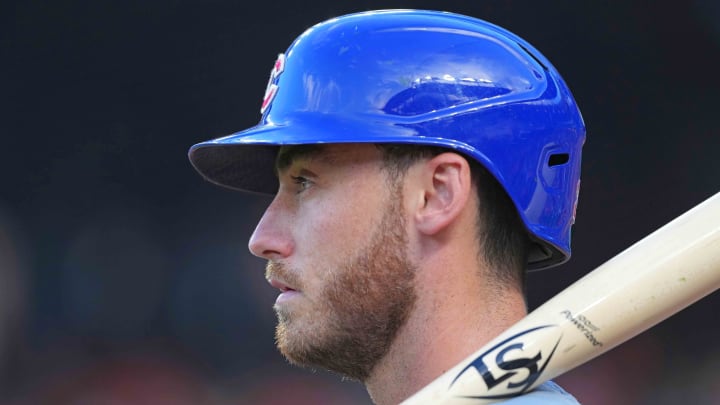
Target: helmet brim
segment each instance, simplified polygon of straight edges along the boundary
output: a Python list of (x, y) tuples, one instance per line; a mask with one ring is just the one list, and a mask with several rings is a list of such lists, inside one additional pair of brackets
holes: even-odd
[[(266, 123), (220, 138), (196, 144), (190, 148), (188, 155), (193, 167), (207, 180), (217, 185), (235, 190), (265, 194), (275, 194), (278, 184), (275, 172), (275, 160), (280, 146), (287, 145), (345, 143), (380, 143), (423, 144), (446, 147), (464, 153), (475, 154), (470, 146), (448, 139), (421, 136), (410, 126), (385, 123), (370, 125), (365, 121), (340, 120), (327, 116), (313, 118), (306, 114), (301, 120), (294, 120), (290, 125), (275, 125)], [(475, 156), (489, 163), (484, 157)]]

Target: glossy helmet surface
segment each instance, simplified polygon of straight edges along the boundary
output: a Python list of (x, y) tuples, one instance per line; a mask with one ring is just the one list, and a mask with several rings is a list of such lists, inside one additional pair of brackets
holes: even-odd
[(208, 181), (230, 188), (272, 194), (278, 189), (274, 171), (274, 159), (280, 145), (359, 142), (378, 143), (425, 144), (447, 147), (479, 161), (504, 186), (536, 244), (527, 268), (544, 268), (564, 262), (570, 255), (570, 237), (579, 186), (581, 150), (585, 135), (585, 127), (579, 110), (566, 84), (548, 60), (526, 41), (502, 28), (478, 19), (451, 13), (415, 10), (388, 10), (353, 14), (325, 21), (305, 31), (275, 63), (262, 107), (262, 119), (258, 125), (238, 133), (193, 145), (188, 153), (192, 164)]

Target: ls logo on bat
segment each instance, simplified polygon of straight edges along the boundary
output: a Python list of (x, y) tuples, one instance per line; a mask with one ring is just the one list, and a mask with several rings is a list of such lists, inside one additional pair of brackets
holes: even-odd
[[(472, 399), (496, 399), (509, 398), (520, 394), (528, 390), (543, 372), (555, 352), (562, 337), (562, 333), (559, 327), (555, 325), (547, 325), (529, 329), (519, 333), (503, 341), (481, 354), (472, 362), (457, 374), (450, 385), (449, 390), (454, 396)], [(487, 387), (486, 392), (478, 393), (478, 375)]]

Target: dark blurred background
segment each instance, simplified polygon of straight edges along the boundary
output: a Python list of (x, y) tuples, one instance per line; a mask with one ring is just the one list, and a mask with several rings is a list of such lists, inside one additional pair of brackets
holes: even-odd
[[(573, 259), (561, 268), (529, 275), (530, 305), (536, 306), (635, 241), (720, 190), (720, 108), (720, 3), (714, 0), (577, 2), (573, 1), (330, 1), (296, 2), (81, 0), (0, 2), (0, 336), (0, 404), (369, 404), (364, 388), (331, 375), (301, 371), (288, 366), (274, 348), (272, 303), (276, 294), (262, 279), (263, 262), (247, 254), (247, 239), (268, 200), (222, 190), (203, 181), (190, 167), (185, 154), (191, 144), (255, 125), (271, 65), (297, 35), (316, 22), (345, 13), (378, 8), (428, 8), (459, 12), (490, 20), (528, 39), (556, 65), (574, 92), (588, 126)], [(605, 355), (557, 379), (586, 404), (720, 404), (719, 296), (715, 294)]]

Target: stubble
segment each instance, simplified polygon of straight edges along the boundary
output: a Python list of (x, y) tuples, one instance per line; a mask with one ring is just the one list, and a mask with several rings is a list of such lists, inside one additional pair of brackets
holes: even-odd
[[(298, 366), (323, 368), (362, 382), (368, 378), (376, 364), (385, 356), (402, 326), (407, 320), (416, 300), (414, 284), (415, 269), (407, 256), (407, 240), (401, 206), (397, 189), (390, 198), (389, 206), (368, 245), (336, 271), (335, 276), (328, 279), (320, 297), (314, 301), (319, 307), (313, 309), (315, 313), (300, 315), (276, 306), (278, 324), (276, 330), (276, 342), (281, 353), (292, 363)], [(268, 262), (267, 276), (276, 275), (296, 285), (301, 285), (296, 273), (277, 262)], [(314, 320), (300, 324), (301, 318)]]

